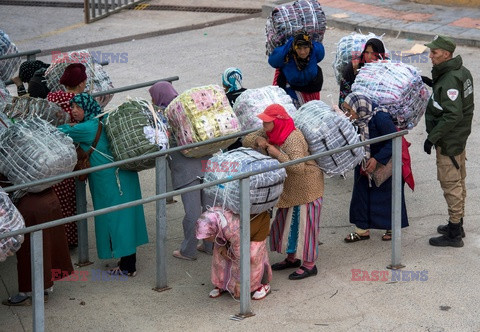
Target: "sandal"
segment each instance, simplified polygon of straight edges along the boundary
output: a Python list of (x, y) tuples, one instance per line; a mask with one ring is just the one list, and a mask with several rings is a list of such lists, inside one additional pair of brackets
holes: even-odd
[(265, 285), (262, 284), (254, 293), (252, 297), (252, 300), (260, 300), (264, 298), (271, 292), (271, 288), (269, 284), (265, 284)]
[(180, 250), (177, 250), (173, 251), (173, 256), (177, 258), (185, 260), (194, 261), (197, 259), (195, 258), (193, 258), (185, 256), (181, 254)]
[(391, 241), (392, 239), (392, 231), (390, 230), (386, 230), (386, 231), (382, 236), (382, 241)]
[(212, 298), (216, 298), (221, 296), (221, 295), (227, 291), (223, 290), (222, 290), (217, 287), (216, 287), (209, 293), (209, 297)]
[(121, 270), (119, 266), (116, 267), (111, 269), (107, 271), (108, 274), (114, 276), (123, 276), (134, 277), (137, 275), (137, 271), (129, 272), (126, 270)]
[(343, 240), (347, 243), (351, 243), (370, 239), (370, 235), (366, 233), (366, 235), (361, 235), (355, 232), (351, 233)]

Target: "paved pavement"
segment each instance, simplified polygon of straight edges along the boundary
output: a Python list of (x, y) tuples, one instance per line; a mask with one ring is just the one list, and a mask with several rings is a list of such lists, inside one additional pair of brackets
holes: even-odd
[[(297, 282), (288, 281), (286, 272), (275, 273), (272, 282), (273, 292), (265, 300), (251, 303), (255, 316), (239, 322), (230, 320), (231, 315), (239, 312), (239, 303), (227, 296), (211, 301), (207, 296), (211, 288), (209, 277), (210, 256), (199, 254), (197, 262), (179, 261), (169, 255), (167, 260), (169, 291), (158, 293), (151, 290), (155, 280), (155, 225), (154, 204), (147, 204), (145, 208), (151, 243), (138, 249), (138, 277), (122, 281), (58, 281), (46, 307), (46, 330), (166, 331), (249, 331), (253, 329), (287, 331), (294, 329), (332, 331), (480, 331), (478, 256), (480, 252), (480, 226), (476, 222), (480, 216), (479, 153), (475, 146), (479, 143), (480, 133), (474, 129), (468, 144), (466, 230), (465, 247), (461, 249), (430, 247), (427, 239), (435, 234), (436, 226), (447, 219), (446, 207), (435, 174), (435, 158), (422, 152), (425, 128), (422, 122), (409, 133), (416, 185), (415, 192), (405, 190), (410, 226), (402, 231), (402, 263), (407, 266), (403, 271), (420, 271), (427, 281), (407, 281), (407, 272), (401, 281), (392, 280), (392, 272), (385, 269), (390, 261), (390, 243), (380, 241), (381, 231), (373, 231), (372, 240), (346, 245), (341, 239), (351, 230), (348, 221), (348, 204), (351, 195), (352, 177), (327, 179), (320, 238), (319, 275)], [(90, 50), (106, 53), (128, 52), (128, 63), (112, 62), (106, 69), (117, 87), (178, 74), (180, 81), (173, 83), (178, 91), (205, 84), (220, 83), (220, 75), (226, 67), (237, 66), (243, 69), (245, 87), (258, 87), (270, 84), (273, 72), (266, 62), (264, 29), (265, 18), (242, 14), (147, 10), (126, 10), (90, 25), (82, 24), (83, 10), (76, 8), (29, 7), (4, 5), (0, 9), (0, 24), (23, 51), (38, 48), (45, 50), (70, 48), (74, 45), (97, 42)], [(352, 24), (370, 24), (361, 32), (385, 32), (384, 41), (390, 50), (406, 50), (437, 33), (429, 24), (438, 24), (437, 29), (449, 26), (455, 39), (461, 43), (463, 35), (479, 27), (458, 27), (451, 24), (480, 19), (480, 10), (420, 5), (401, 1), (352, 1), (323, 1), (328, 27), (324, 41), (327, 53), (322, 65), (325, 77), (322, 101), (335, 102), (338, 92), (331, 67), (337, 41), (355, 28), (344, 24), (355, 18)], [(31, 331), (32, 308), (9, 308), (0, 306), (0, 331)], [(149, 4), (166, 5), (260, 8), (271, 5), (259, 0), (205, 0), (199, 1), (175, 0), (151, 0)], [(178, 196), (178, 203), (167, 205), (168, 228), (167, 245), (169, 253), (177, 248), (183, 236), (181, 226), (183, 210)], [(15, 257), (0, 264), (0, 299), (17, 291)], [(95, 273), (116, 262), (99, 260), (96, 255), (93, 224), (90, 223), (89, 236), (91, 265), (80, 269)], [(474, 74), (474, 84), (478, 87), (478, 48), (459, 46), (457, 51)], [(388, 281), (353, 281), (352, 269), (367, 271), (388, 271)], [(153, 170), (140, 172), (144, 197), (154, 194)], [(148, 98), (147, 88), (116, 94), (110, 105), (119, 105), (128, 95)], [(399, 22), (406, 24), (421, 25), (415, 29), (430, 36), (398, 34)], [(432, 65), (418, 59), (417, 67), (428, 75)], [(100, 41), (127, 36), (141, 36), (113, 43)], [(270, 253), (271, 263), (280, 260), (282, 255)], [(197, 24), (204, 24), (203, 28), (185, 29)], [(39, 58), (49, 62), (49, 52)], [(474, 128), (478, 127), (479, 119), (475, 113)], [(72, 259), (76, 262), (76, 250), (72, 250)], [(367, 14), (357, 8), (368, 8)], [(471, 40), (479, 40), (478, 32)]]

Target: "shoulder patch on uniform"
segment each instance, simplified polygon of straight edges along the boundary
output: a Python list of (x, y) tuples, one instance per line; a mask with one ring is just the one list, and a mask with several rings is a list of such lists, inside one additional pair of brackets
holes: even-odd
[(455, 101), (457, 98), (459, 94), (459, 91), (456, 89), (450, 89), (448, 90), (447, 91), (447, 96), (453, 101)]

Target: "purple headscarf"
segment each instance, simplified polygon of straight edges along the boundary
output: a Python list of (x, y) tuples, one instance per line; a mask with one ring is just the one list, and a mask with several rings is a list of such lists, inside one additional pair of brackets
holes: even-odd
[(150, 87), (149, 92), (152, 98), (155, 105), (164, 108), (166, 108), (174, 98), (179, 95), (170, 82), (165, 81), (161, 81), (156, 83)]

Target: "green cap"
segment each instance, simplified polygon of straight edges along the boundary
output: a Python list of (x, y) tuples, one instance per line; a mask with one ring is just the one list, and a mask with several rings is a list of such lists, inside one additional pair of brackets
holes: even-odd
[(445, 36), (437, 35), (436, 35), (431, 43), (425, 44), (423, 44), (431, 49), (442, 49), (450, 52), (453, 53), (456, 47), (456, 44), (449, 38)]

